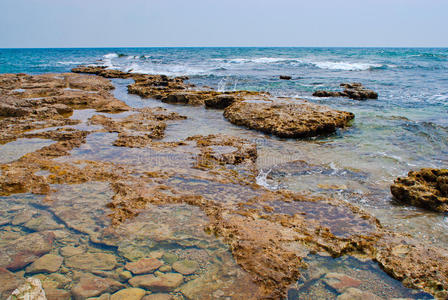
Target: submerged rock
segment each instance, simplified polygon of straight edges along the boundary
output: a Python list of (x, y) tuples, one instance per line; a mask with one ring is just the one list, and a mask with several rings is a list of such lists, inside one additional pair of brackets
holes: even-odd
[(112, 293), (124, 287), (122, 284), (114, 280), (107, 278), (98, 277), (90, 274), (84, 274), (81, 278), (79, 282), (72, 289), (72, 293), (75, 300), (79, 300), (98, 296), (104, 293)]
[(381, 300), (383, 299), (379, 297), (374, 294), (354, 288), (349, 288), (342, 294), (340, 295), (335, 299), (340, 300)]
[(134, 262), (126, 263), (125, 268), (130, 271), (134, 274), (144, 274), (151, 273), (159, 268), (159, 267), (163, 265), (163, 263), (157, 259), (153, 258), (144, 258)]
[(136, 276), (129, 280), (129, 282), (132, 286), (147, 289), (151, 291), (158, 292), (166, 292), (173, 291), (183, 283), (183, 275), (176, 273), (164, 273), (159, 276), (149, 275)]
[(36, 300), (47, 300), (47, 298), (45, 294), (45, 292), (42, 287), (42, 285), (39, 279), (33, 278), (32, 277), (27, 279), (26, 278), (26, 282), (13, 291), (11, 295), (8, 299), (9, 300), (31, 300), (29, 299)]
[(343, 92), (319, 90), (314, 92), (312, 96), (319, 97), (345, 97), (350, 98), (355, 100), (378, 99), (378, 94), (372, 90), (366, 88), (360, 83), (342, 83), (340, 86), (344, 88)]
[(199, 268), (199, 264), (195, 261), (189, 260), (180, 260), (182, 261), (178, 261), (174, 262), (172, 266), (175, 271), (184, 275), (189, 275), (193, 273)]
[(241, 101), (233, 104), (225, 109), (224, 115), (231, 123), (268, 133), (281, 137), (294, 138), (308, 137), (335, 132), (337, 128), (346, 126), (354, 117), (353, 113), (348, 112), (333, 110), (328, 107), (309, 103), (310, 102), (296, 103), (291, 103), (257, 102), (249, 102)]
[(117, 263), (115, 255), (104, 253), (93, 253), (87, 252), (89, 253), (85, 253), (71, 256), (65, 259), (65, 266), (76, 269), (88, 270), (92, 271), (97, 270), (110, 270), (114, 269)]
[(22, 237), (0, 248), (0, 267), (4, 267), (13, 270), (18, 270), (35, 261), (40, 257), (51, 251), (54, 238), (54, 234), (46, 232), (44, 233), (32, 233)]
[(448, 169), (434, 169), (426, 168), (419, 171), (412, 171), (408, 173), (408, 177), (402, 178), (397, 178), (391, 186), (391, 192), (394, 197), (400, 201), (411, 205), (428, 209), (440, 212), (448, 212)]
[(111, 294), (110, 300), (139, 300), (143, 298), (145, 296), (146, 292), (145, 290), (138, 288), (126, 288), (128, 289), (123, 289), (119, 291), (112, 295)]
[(60, 256), (52, 254), (46, 254), (35, 261), (28, 267), (26, 268), (26, 272), (29, 273), (41, 273), (43, 272), (48, 273), (52, 273), (57, 272), (62, 264), (63, 260), (64, 259)]
[(20, 285), (24, 282), (24, 278), (19, 276), (14, 273), (11, 272), (4, 268), (0, 268), (0, 299), (6, 299), (11, 293), (13, 291)]

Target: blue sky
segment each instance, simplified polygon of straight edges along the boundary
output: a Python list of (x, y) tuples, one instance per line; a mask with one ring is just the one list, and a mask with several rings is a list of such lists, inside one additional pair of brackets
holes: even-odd
[(8, 0), (0, 0), (0, 48), (17, 47), (127, 47), (176, 46), (359, 46), (448, 47), (448, 0), (313, 0), (309, 1), (291, 0), (189, 0)]

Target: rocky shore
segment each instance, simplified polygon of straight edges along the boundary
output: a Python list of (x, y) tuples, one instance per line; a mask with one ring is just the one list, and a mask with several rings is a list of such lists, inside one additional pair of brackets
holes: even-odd
[[(410, 288), (426, 291), (439, 298), (448, 298), (448, 252), (386, 229), (372, 216), (355, 206), (341, 200), (296, 193), (286, 190), (269, 190), (257, 184), (257, 145), (245, 139), (222, 134), (196, 135), (172, 143), (162, 140), (166, 129), (172, 122), (184, 122), (186, 117), (163, 108), (133, 108), (111, 95), (113, 86), (106, 78), (134, 79), (128, 88), (129, 92), (163, 101), (224, 109), (224, 116), (232, 123), (279, 136), (298, 138), (330, 133), (348, 124), (354, 115), (293, 99), (274, 99), (266, 93), (240, 91), (228, 93), (195, 89), (182, 78), (127, 73), (101, 68), (86, 67), (73, 70), (79, 73), (91, 73), (99, 76), (76, 74), (49, 74), (32, 76), (23, 74), (0, 75), (0, 124), (2, 128), (0, 143), (6, 145), (15, 141), (39, 139), (49, 141), (47, 145), (0, 164), (0, 196), (4, 208), (0, 215), (0, 298), (34, 292), (44, 299), (210, 299), (222, 297), (256, 299), (281, 299), (295, 289), (301, 273), (314, 266), (306, 260), (315, 255), (329, 258), (352, 257), (375, 262), (388, 274)], [(328, 272), (311, 276), (308, 285), (322, 277), (326, 292), (341, 300), (357, 297), (382, 298), (366, 285), (369, 279), (356, 279), (345, 274)], [(87, 115), (75, 120), (75, 113), (81, 110)]]
[(318, 90), (313, 93), (313, 96), (318, 97), (345, 97), (356, 100), (378, 99), (378, 94), (372, 90), (368, 89), (360, 83), (353, 82), (355, 83), (342, 83), (339, 85), (345, 89), (342, 92), (334, 91)]
[(433, 169), (427, 168), (416, 171), (409, 172), (408, 176), (404, 178), (397, 178), (391, 188), (392, 195), (398, 200), (404, 203), (415, 206), (439, 212), (448, 212), (448, 169)]

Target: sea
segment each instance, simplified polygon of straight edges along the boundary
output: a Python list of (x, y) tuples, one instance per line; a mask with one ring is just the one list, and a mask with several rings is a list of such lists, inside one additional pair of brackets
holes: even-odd
[[(206, 134), (220, 132), (247, 138), (257, 143), (259, 154), (257, 165), (259, 169), (257, 183), (273, 190), (281, 188), (341, 199), (356, 205), (378, 218), (385, 227), (409, 234), (425, 242), (448, 249), (448, 217), (443, 214), (431, 212), (397, 203), (392, 197), (389, 189), (395, 178), (424, 167), (448, 168), (448, 48), (230, 48), (146, 48), (0, 49), (0, 73), (24, 73), (35, 74), (68, 72), (78, 65), (98, 65), (127, 72), (176, 76), (188, 76), (190, 82), (199, 86), (207, 86), (218, 91), (248, 90), (270, 92), (273, 96), (299, 98), (356, 114), (350, 127), (339, 130), (334, 134), (299, 140), (278, 138), (234, 126), (223, 119), (221, 112), (202, 108), (167, 104), (154, 100), (143, 100), (136, 96), (127, 94), (126, 89), (129, 80), (114, 79), (116, 97), (135, 107), (148, 106), (161, 106), (188, 116), (184, 124), (167, 127), (166, 140), (179, 140), (195, 134)], [(360, 101), (343, 98), (319, 98), (311, 96), (315, 90), (341, 90), (339, 85), (346, 82), (359, 82), (378, 93), (379, 99)], [(292, 76), (292, 80), (279, 80), (280, 75)]]

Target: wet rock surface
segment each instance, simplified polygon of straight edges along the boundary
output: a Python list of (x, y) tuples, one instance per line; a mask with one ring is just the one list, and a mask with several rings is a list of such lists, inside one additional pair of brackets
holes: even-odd
[[(130, 109), (122, 115), (98, 114), (95, 102), (87, 101), (83, 108), (92, 110), (84, 120), (74, 120), (80, 127), (46, 128), (58, 126), (50, 121), (61, 120), (65, 124), (67, 118), (59, 114), (44, 119), (43, 131), (27, 131), (18, 125), (16, 129), (23, 138), (46, 138), (54, 143), (26, 154), (17, 159), (0, 164), (0, 200), (5, 209), (0, 212), (0, 281), (8, 280), (18, 287), (29, 269), (40, 280), (48, 297), (83, 299), (91, 297), (107, 299), (129, 295), (140, 297), (143, 291), (155, 293), (144, 297), (201, 299), (214, 298), (283, 298), (308, 266), (312, 269), (313, 263), (306, 260), (310, 253), (336, 257), (360, 257), (366, 260), (374, 260), (389, 274), (409, 287), (422, 289), (443, 298), (448, 290), (447, 254), (442, 250), (387, 230), (372, 216), (345, 201), (296, 193), (285, 190), (272, 191), (256, 184), (258, 148), (253, 141), (221, 134), (197, 135), (174, 142), (160, 141), (161, 133), (135, 146), (117, 144), (121, 134), (154, 134), (154, 124), (183, 120), (180, 115), (158, 108)], [(356, 289), (367, 293), (365, 279), (340, 270), (311, 276), (313, 280), (325, 278), (326, 293), (341, 296)], [(2, 77), (2, 84), (8, 81), (25, 89), (37, 80), (42, 87), (60, 84), (33, 78), (26, 81), (10, 75)], [(323, 115), (348, 120), (351, 114), (312, 107), (310, 111), (316, 110), (316, 119), (321, 120)], [(147, 90), (150, 81), (159, 80), (157, 87), (163, 86), (168, 79), (142, 76), (139, 88)], [(127, 74), (101, 69), (103, 77), (130, 78)], [(78, 79), (70, 89), (89, 87), (83, 74)], [(279, 132), (296, 132), (287, 126), (288, 119), (282, 115)], [(287, 109), (287, 116), (304, 110), (295, 106)], [(264, 101), (258, 104), (261, 110), (274, 104)], [(241, 104), (246, 100), (233, 102), (226, 110)], [(99, 78), (100, 86), (109, 85), (104, 78)], [(11, 287), (5, 286), (1, 292), (11, 293)], [(48, 256), (56, 258), (57, 264), (47, 260)], [(85, 100), (96, 94), (87, 92)], [(25, 118), (36, 119), (32, 113)], [(8, 116), (9, 122), (14, 123), (14, 118)], [(317, 124), (313, 132), (321, 130)], [(179, 84), (179, 79), (168, 84)]]
[(343, 92), (319, 90), (314, 92), (312, 96), (319, 97), (345, 97), (356, 100), (378, 99), (378, 94), (372, 90), (366, 88), (360, 83), (342, 83), (340, 86), (344, 88)]
[(337, 128), (345, 127), (354, 117), (353, 113), (333, 110), (327, 107), (313, 104), (307, 102), (297, 103), (276, 103), (263, 101), (257, 102), (242, 101), (233, 104), (225, 109), (224, 116), (233, 124), (275, 135), (280, 137), (295, 138), (309, 137), (324, 134), (334, 133)]
[(448, 169), (433, 169), (427, 168), (416, 171), (409, 172), (407, 177), (401, 178), (397, 178), (391, 186), (391, 192), (394, 197), (401, 202), (411, 205), (440, 212), (448, 212)]

